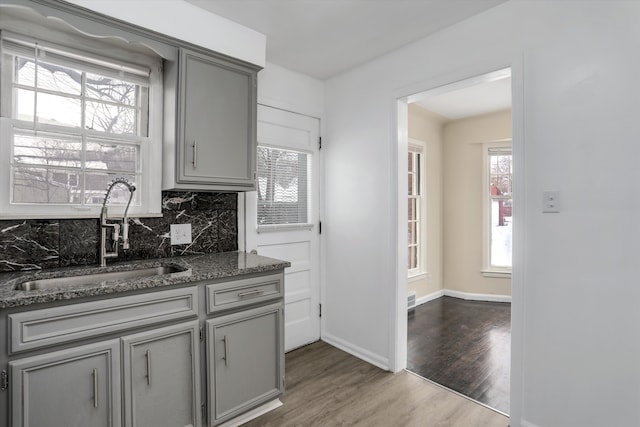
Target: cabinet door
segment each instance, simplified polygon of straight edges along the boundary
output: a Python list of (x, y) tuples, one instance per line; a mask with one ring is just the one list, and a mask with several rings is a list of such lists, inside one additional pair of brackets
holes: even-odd
[(120, 400), (120, 353), (118, 339), (45, 354), (10, 362), (12, 395), (11, 393), (12, 426), (17, 427), (116, 427), (121, 425)]
[(284, 378), (283, 313), (282, 302), (213, 319), (207, 321), (207, 350), (209, 405), (209, 412), (211, 416), (211, 424), (218, 424), (261, 404), (278, 397), (284, 392)]
[(181, 138), (179, 149), (178, 181), (182, 183), (201, 183), (214, 184), (226, 188), (237, 186), (239, 190), (254, 188), (254, 180), (256, 149), (256, 71), (251, 69), (220, 59), (183, 49), (181, 53), (180, 80), (180, 121), (179, 134)]
[(162, 328), (123, 337), (123, 368), (125, 427), (154, 427), (199, 426), (201, 422), (198, 408), (200, 403), (199, 380), (199, 327), (197, 320), (190, 322)]

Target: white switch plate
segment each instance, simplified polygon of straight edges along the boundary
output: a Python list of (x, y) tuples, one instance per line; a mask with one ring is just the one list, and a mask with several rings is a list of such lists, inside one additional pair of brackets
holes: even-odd
[(543, 204), (542, 213), (560, 213), (560, 192), (557, 190), (548, 190), (543, 192)]
[(192, 239), (191, 224), (171, 224), (170, 227), (171, 245), (189, 244), (192, 243)]

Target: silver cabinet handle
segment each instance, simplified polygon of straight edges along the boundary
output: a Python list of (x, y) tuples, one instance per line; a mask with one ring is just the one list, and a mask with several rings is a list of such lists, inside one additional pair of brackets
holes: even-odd
[(98, 408), (98, 373), (97, 369), (93, 369), (92, 373), (93, 381), (93, 400), (94, 408)]
[(254, 296), (260, 295), (264, 293), (264, 290), (262, 289), (258, 289), (254, 290), (245, 292), (240, 292), (236, 295), (240, 298), (242, 298), (250, 296)]
[(150, 350), (147, 350), (146, 353), (146, 360), (147, 380), (147, 384), (150, 385), (151, 385), (151, 359)]
[(224, 347), (224, 356), (223, 358), (225, 362), (225, 366), (229, 365), (228, 364), (228, 338), (226, 335), (223, 337)]
[(198, 141), (194, 140), (193, 145), (193, 160), (192, 165), (193, 163), (193, 168), (196, 169), (197, 167), (197, 142)]

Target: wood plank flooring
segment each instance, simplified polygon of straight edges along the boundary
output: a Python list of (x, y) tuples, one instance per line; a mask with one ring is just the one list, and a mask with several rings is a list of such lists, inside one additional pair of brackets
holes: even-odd
[(510, 359), (510, 303), (470, 301), (449, 297), (442, 297), (417, 307), (408, 317), (408, 370), (505, 413), (509, 413)]
[(317, 342), (286, 354), (286, 394), (281, 407), (246, 424), (246, 427), (290, 426), (321, 427), (342, 426), (391, 427), (507, 427), (509, 418), (405, 371), (395, 374), (384, 371), (323, 342)]

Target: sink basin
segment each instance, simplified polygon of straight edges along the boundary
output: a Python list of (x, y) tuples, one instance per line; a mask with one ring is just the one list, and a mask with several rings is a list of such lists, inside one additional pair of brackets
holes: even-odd
[(171, 274), (185, 271), (185, 269), (174, 265), (162, 266), (121, 271), (117, 271), (64, 277), (56, 277), (27, 281), (16, 285), (15, 289), (25, 291), (49, 289), (68, 288), (105, 282), (123, 280), (127, 280)]

